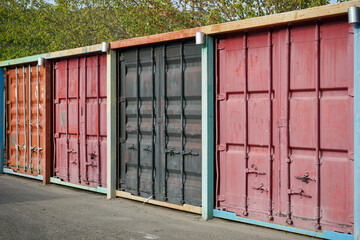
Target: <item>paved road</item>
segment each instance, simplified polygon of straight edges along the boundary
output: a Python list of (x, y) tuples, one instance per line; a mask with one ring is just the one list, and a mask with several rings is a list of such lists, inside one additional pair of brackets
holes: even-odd
[(39, 181), (8, 175), (0, 175), (0, 239), (8, 240), (15, 239), (112, 239), (184, 239), (188, 240), (195, 239), (227, 239), (282, 239), (301, 240), (310, 238), (299, 235), (218, 219), (203, 221), (199, 215), (177, 211), (124, 199), (107, 200), (104, 195), (51, 184), (44, 187)]

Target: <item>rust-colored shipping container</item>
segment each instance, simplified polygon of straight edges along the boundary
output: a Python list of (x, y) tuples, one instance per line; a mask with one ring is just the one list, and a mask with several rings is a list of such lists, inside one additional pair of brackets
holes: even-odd
[(242, 217), (315, 231), (325, 230), (346, 233), (353, 233), (353, 99), (353, 26), (347, 23), (347, 16), (318, 21), (295, 23), (291, 26), (259, 29), (218, 37), (216, 43), (216, 137), (217, 144), (216, 165), (216, 209), (233, 212)]
[(51, 122), (49, 122), (51, 118), (51, 87), (49, 67), (50, 63), (46, 62), (45, 66), (39, 66), (32, 64), (12, 66), (6, 69), (5, 73), (6, 77), (6, 89), (7, 137), (8, 155), (5, 167), (17, 173), (35, 176), (42, 176), (45, 183), (49, 182), (49, 172), (50, 166), (49, 162), (51, 154)]
[(54, 135), (54, 148), (53, 177), (60, 179), (65, 182), (92, 187), (106, 187), (106, 171), (107, 167), (106, 162), (106, 93), (106, 70), (107, 59), (105, 54), (97, 54), (68, 58), (64, 58), (53, 61), (53, 81)]

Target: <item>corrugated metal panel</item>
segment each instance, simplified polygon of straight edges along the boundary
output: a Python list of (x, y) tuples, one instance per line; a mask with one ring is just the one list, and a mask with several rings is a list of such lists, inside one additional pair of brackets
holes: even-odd
[(37, 176), (38, 175), (44, 175), (46, 164), (45, 143), (49, 137), (46, 131), (46, 109), (49, 102), (46, 101), (45, 93), (47, 84), (46, 81), (46, 70), (44, 66), (25, 65), (19, 67), (11, 68), (6, 71), (7, 79), (7, 125), (8, 157), (6, 167), (18, 173)]
[(93, 187), (106, 187), (106, 97), (106, 55), (96, 55), (66, 59), (61, 59), (53, 62), (54, 102), (54, 177), (55, 177), (67, 182)]
[(119, 189), (146, 198), (150, 197), (163, 201), (179, 204), (201, 205), (201, 48), (191, 41), (157, 46), (138, 48), (123, 51), (119, 55), (120, 80), (119, 85), (119, 147), (120, 151), (119, 158)]
[(352, 27), (343, 20), (338, 19), (319, 23), (304, 23), (288, 28), (255, 31), (235, 36), (219, 37), (217, 44), (217, 102), (216, 106), (217, 124), (217, 160), (216, 209), (234, 212), (242, 217), (318, 231), (327, 230), (348, 233), (353, 233), (353, 65), (353, 44)]

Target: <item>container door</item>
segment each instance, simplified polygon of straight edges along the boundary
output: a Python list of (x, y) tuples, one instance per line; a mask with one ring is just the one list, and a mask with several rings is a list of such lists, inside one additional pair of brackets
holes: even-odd
[(311, 23), (273, 31), (268, 30), (249, 32), (245, 34), (228, 36), (217, 40), (216, 48), (217, 84), (216, 95), (216, 136), (217, 140), (216, 165), (216, 209), (233, 212), (242, 217), (318, 231), (327, 230), (352, 233), (353, 215), (353, 75), (353, 39), (351, 26), (339, 19), (334, 19), (323, 24)]
[(263, 34), (244, 35), (220, 41), (217, 45), (218, 65), (217, 106), (217, 132), (218, 136), (217, 151), (217, 169), (218, 173), (217, 186), (217, 208), (224, 210), (232, 211), (242, 216), (256, 216), (260, 219), (273, 219), (273, 178), (275, 154), (276, 149), (273, 143), (273, 105), (275, 93), (273, 86), (272, 71), (272, 32)]
[(54, 176), (68, 182), (94, 187), (102, 186), (106, 186), (106, 55), (75, 58), (54, 62), (54, 86), (55, 92), (54, 96), (55, 128), (54, 139), (55, 147)]
[(8, 142), (7, 146), (9, 147), (8, 156), (6, 167), (11, 169), (16, 172), (37, 176), (43, 174), (45, 163), (43, 151), (44, 139), (43, 131), (44, 133), (44, 98), (45, 68), (41, 66), (35, 66), (27, 65), (13, 68), (6, 71), (7, 79), (7, 118), (8, 123), (7, 136)]
[(200, 154), (201, 138), (201, 81), (200, 48), (192, 43), (187, 42), (173, 45), (140, 48), (121, 52), (119, 56), (120, 81), (119, 86), (119, 142), (121, 151), (119, 157), (119, 189), (140, 196), (180, 204), (201, 205), (201, 158)]

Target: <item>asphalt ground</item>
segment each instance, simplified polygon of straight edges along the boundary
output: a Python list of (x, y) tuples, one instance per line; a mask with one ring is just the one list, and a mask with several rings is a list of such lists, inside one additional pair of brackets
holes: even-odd
[(28, 240), (35, 239), (123, 239), (131, 240), (144, 239), (230, 239), (278, 240), (287, 239), (295, 240), (314, 239), (304, 236), (220, 219), (215, 219), (208, 221), (203, 221), (199, 215), (179, 211), (119, 198), (107, 200), (105, 195), (53, 184), (43, 185), (38, 181), (6, 174), (0, 176), (0, 239), (8, 240), (15, 239), (24, 239)]

